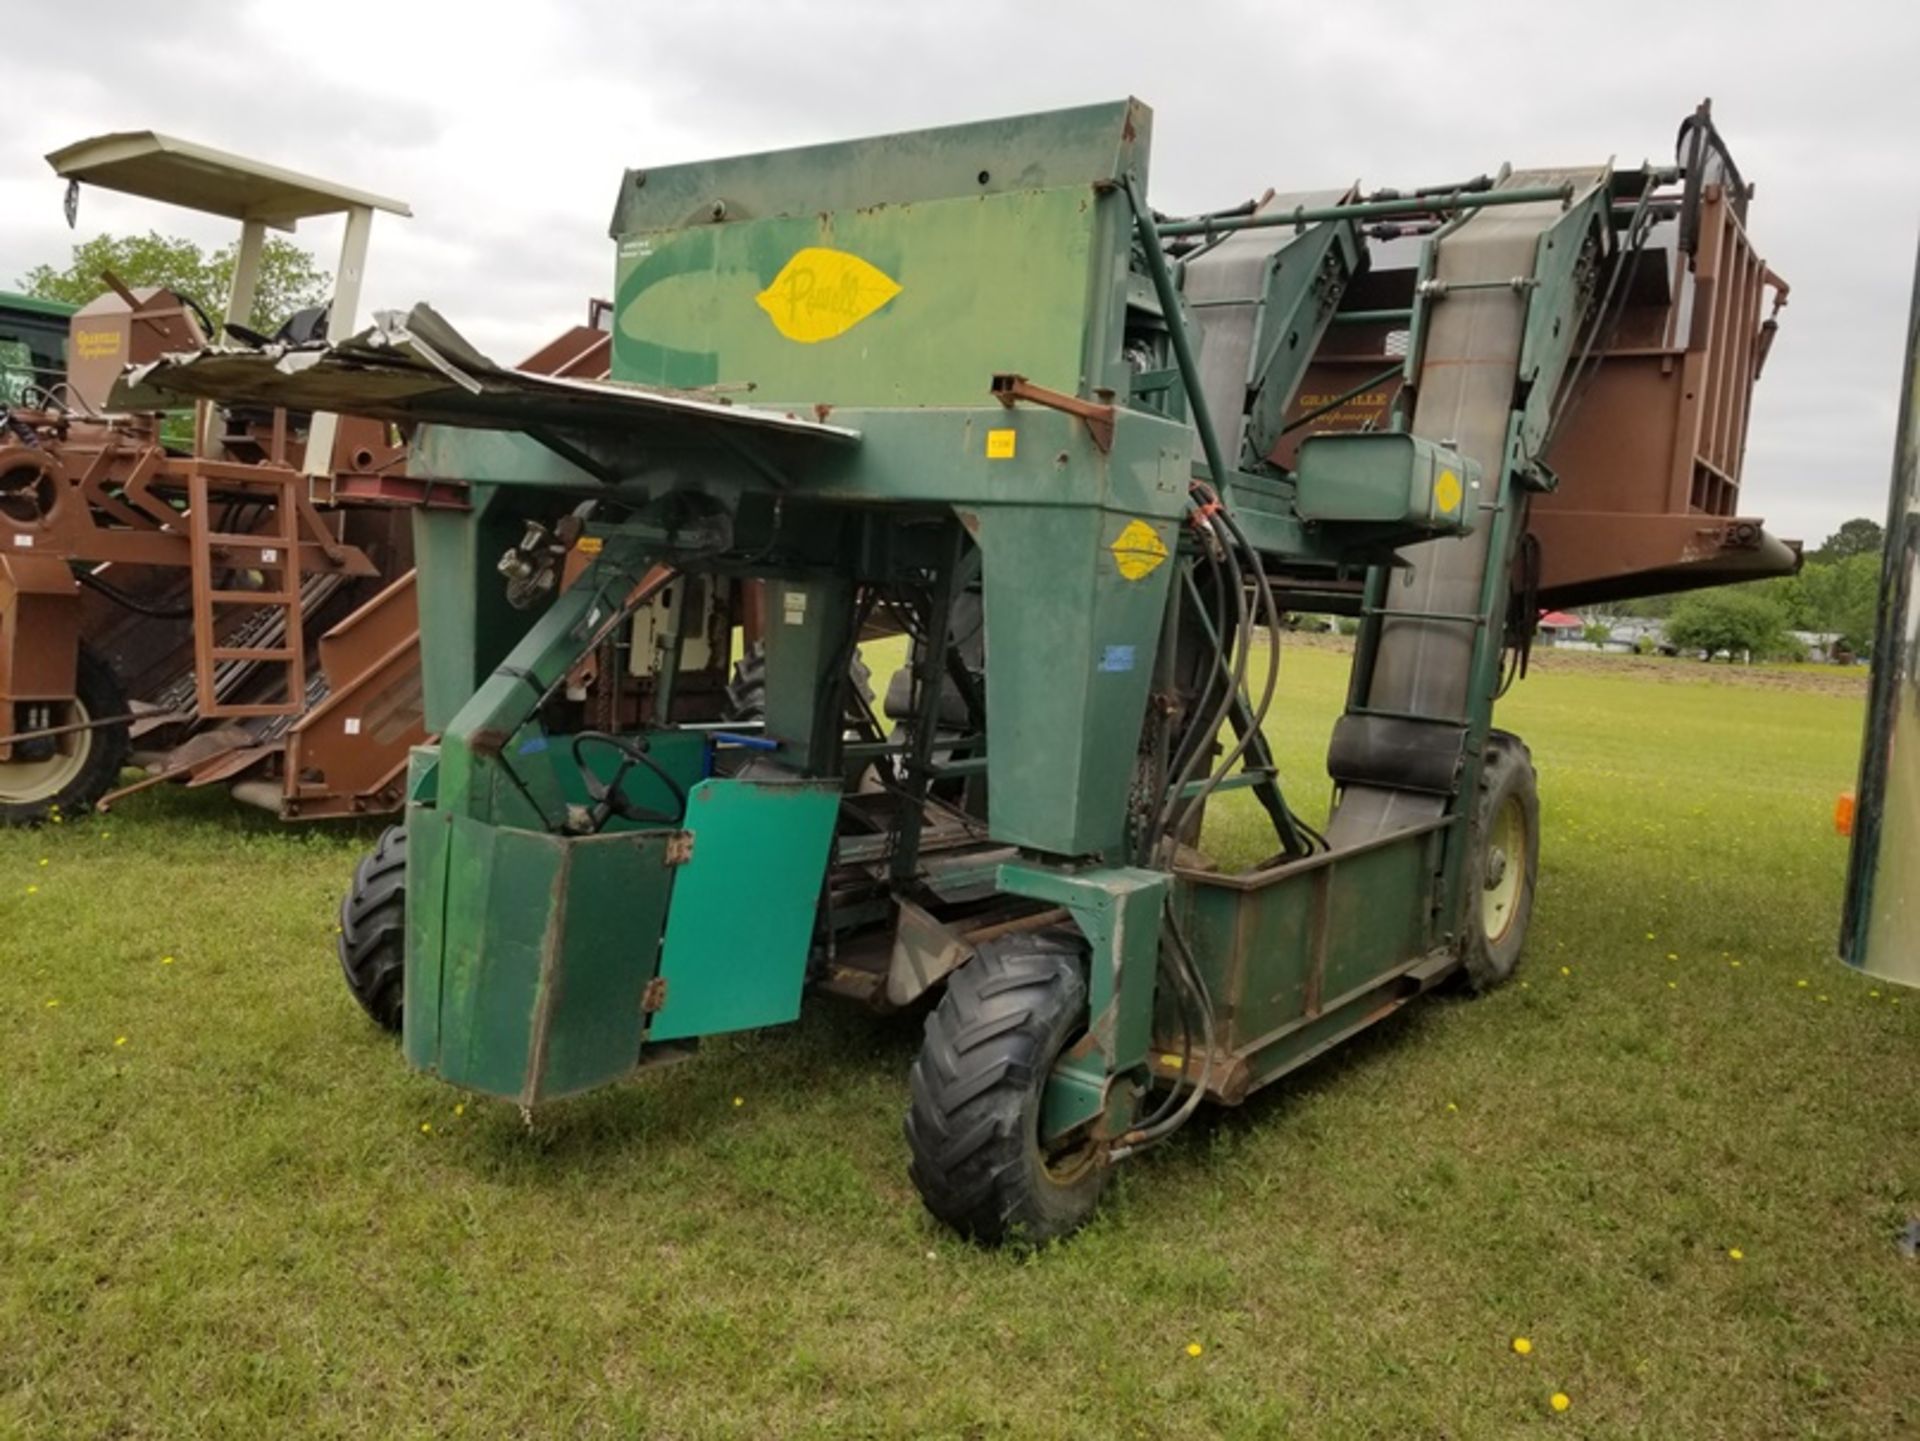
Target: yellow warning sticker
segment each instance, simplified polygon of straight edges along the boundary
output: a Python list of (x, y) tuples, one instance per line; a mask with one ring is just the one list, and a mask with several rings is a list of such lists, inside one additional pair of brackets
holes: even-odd
[(577, 541), (575, 547), (581, 554), (589, 556), (599, 555), (604, 547), (602, 537), (590, 536), (581, 536)]
[(806, 247), (795, 253), (756, 300), (783, 336), (801, 343), (818, 343), (841, 335), (889, 303), (901, 290), (901, 286), (884, 272), (856, 255), (824, 247)]
[(991, 429), (986, 432), (985, 455), (992, 459), (1004, 459), (1015, 458), (1017, 435), (1013, 429)]
[(1442, 471), (1435, 484), (1434, 491), (1435, 501), (1441, 511), (1450, 513), (1458, 510), (1463, 498), (1463, 488), (1457, 475), (1450, 469)]
[(1150, 525), (1142, 520), (1136, 519), (1129, 522), (1112, 543), (1110, 547), (1120, 574), (1128, 581), (1138, 581), (1153, 572), (1169, 557), (1168, 547)]

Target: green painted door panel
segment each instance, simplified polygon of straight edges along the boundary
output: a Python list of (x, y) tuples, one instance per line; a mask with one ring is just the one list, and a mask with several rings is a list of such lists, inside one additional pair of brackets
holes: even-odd
[(639, 1064), (645, 988), (653, 977), (673, 872), (665, 862), (671, 830), (583, 837), (564, 837), (486, 824), (465, 816), (415, 808), (409, 830), (409, 905), (404, 1029), (408, 1059), (457, 1085), (531, 1105), (617, 1080)]
[(789, 1022), (798, 1016), (815, 916), (839, 804), (838, 782), (716, 778), (704, 781), (691, 792), (684, 825), (693, 837), (691, 858), (678, 868), (660, 969), (667, 995), (647, 1035), (650, 1041), (672, 1040)]

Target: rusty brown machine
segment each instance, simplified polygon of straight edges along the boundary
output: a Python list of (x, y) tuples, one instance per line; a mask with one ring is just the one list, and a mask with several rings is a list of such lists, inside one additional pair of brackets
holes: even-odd
[[(1642, 205), (1637, 198), (1618, 202), (1643, 232), (1608, 282), (1607, 303), (1548, 438), (1543, 470), (1551, 485), (1533, 497), (1515, 580), (1540, 610), (1682, 591), (1789, 572), (1798, 566), (1798, 543), (1779, 540), (1740, 505), (1740, 474), (1755, 383), (1764, 367), (1789, 288), (1759, 257), (1746, 233), (1749, 189), (1713, 126), (1710, 102), (1703, 102), (1681, 128), (1677, 152), (1685, 180)], [(1291, 466), (1303, 439), (1313, 434), (1385, 428), (1401, 394), (1416, 298), (1444, 297), (1449, 285), (1419, 265), (1420, 247), (1441, 222), (1419, 221), (1375, 226), (1373, 265), (1349, 284), (1300, 385), (1273, 459)], [(1481, 177), (1468, 190), (1490, 190), (1496, 178)]]
[[(103, 277), (107, 291), (71, 317), (65, 378), (13, 388), (0, 432), (0, 821), (17, 822), (88, 808), (159, 780), (252, 783), (253, 796), (286, 815), (335, 814), (394, 805), (407, 746), (422, 739), (408, 521), (403, 511), (335, 503), (337, 489), (378, 496), (382, 476), (401, 467), (405, 451), (388, 425), (285, 410), (198, 405), (189, 417), (112, 412), (107, 395), (124, 367), (220, 341), (306, 340), (351, 330), (373, 213), (410, 214), (406, 205), (147, 131), (83, 140), (48, 157), (73, 189), (86, 183), (240, 221), (232, 288), (217, 319), (192, 297)], [(247, 330), (266, 233), (333, 214), (344, 216), (344, 236), (331, 303), (289, 317), (276, 338)], [(134, 786), (115, 790), (130, 757), (149, 772)]]

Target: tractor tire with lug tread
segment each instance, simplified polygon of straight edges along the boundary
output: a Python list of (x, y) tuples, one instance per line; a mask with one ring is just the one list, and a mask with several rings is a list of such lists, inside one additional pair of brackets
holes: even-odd
[[(54, 815), (71, 816), (87, 811), (113, 786), (129, 752), (128, 722), (122, 721), (50, 739), (50, 750), (34, 759), (21, 755), (33, 743), (15, 743), (14, 758), (0, 763), (0, 825), (33, 824)], [(83, 642), (77, 656), (74, 700), (60, 724), (89, 721), (97, 717), (125, 716), (130, 703), (108, 660)]]
[(1043, 1095), (1054, 1063), (1088, 1025), (1085, 946), (1077, 937), (1057, 934), (1017, 935), (986, 943), (949, 978), (946, 992), (926, 1023), (924, 1043), (910, 1074), (911, 1101), (905, 1124), (912, 1179), (931, 1214), (962, 1234), (985, 1243), (1043, 1244), (1076, 1231), (1092, 1217), (1109, 1173), (1105, 1154), (1089, 1142), (1050, 1157), (1041, 1146), (1039, 1128)]
[(1469, 848), (1462, 955), (1467, 979), (1474, 990), (1484, 992), (1510, 979), (1518, 964), (1530, 921), (1538, 870), (1540, 818), (1536, 776), (1526, 744), (1510, 733), (1495, 730), (1488, 736)]
[(340, 910), (338, 954), (348, 989), (367, 1014), (382, 1028), (395, 1033), (401, 1029), (404, 985), (406, 832), (404, 826), (392, 826), (383, 833), (376, 847), (360, 860)]

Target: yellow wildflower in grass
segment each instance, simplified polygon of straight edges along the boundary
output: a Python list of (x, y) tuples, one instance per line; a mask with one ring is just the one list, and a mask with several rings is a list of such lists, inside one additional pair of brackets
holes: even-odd
[(175, 957), (171, 955), (166, 955), (161, 958), (161, 964), (166, 965), (170, 965), (174, 963)]
[(1517, 1354), (1524, 1356), (1529, 1355), (1533, 1348), (1529, 1338), (1522, 1336), (1513, 1338), (1511, 1344), (1512, 1350)]
[(1737, 969), (1741, 967), (1742, 963), (1739, 959), (1734, 959), (1729, 962), (1731, 968)]
[(432, 1132), (432, 1126), (430, 1122), (421, 1122), (419, 1129), (424, 1134)]
[(1667, 955), (1667, 959), (1677, 961), (1679, 958), (1677, 953), (1669, 952)]
[(49, 1008), (54, 1008), (58, 1007), (60, 1003), (58, 999), (48, 999), (45, 1004)]
[(39, 889), (38, 885), (28, 885), (26, 888), (26, 894), (31, 895), (37, 894)]
[(1821, 1003), (1825, 1003), (1829, 1001), (1828, 995), (1824, 994), (1819, 994), (1816, 1000)]
[(1796, 987), (1804, 989), (1809, 987), (1809, 981), (1803, 978), (1796, 981)]
[(1446, 1105), (1446, 1110), (1450, 1112), (1457, 1112), (1458, 1108), (1456, 1103), (1449, 1101)]
[(1744, 1254), (1742, 1250), (1737, 1248), (1730, 1248), (1727, 1253), (1730, 1259), (1737, 1262), (1744, 1260)]
[(1877, 990), (1870, 990), (1869, 994), (1870, 998), (1876, 999), (1880, 998), (1881, 993)]
[(1564, 1413), (1569, 1409), (1571, 1404), (1570, 1398), (1565, 1392), (1555, 1392), (1550, 1398), (1550, 1405), (1555, 1412)]
[(1203, 1354), (1204, 1348), (1199, 1342), (1190, 1342), (1186, 1347), (1186, 1354), (1190, 1357), (1198, 1357)]
[(453, 1110), (454, 1116), (460, 1116), (464, 1114), (465, 1107), (464, 1102), (454, 1104)]
[(49, 858), (44, 857), (39, 859), (38, 864), (41, 867), (47, 867), (50, 863)]
[(1677, 981), (1673, 980), (1669, 980), (1667, 983), (1668, 989), (1677, 989)]
[(735, 1096), (732, 1102), (733, 1106), (740, 1107), (744, 1105), (744, 1098), (740, 1096)]
[(123, 1047), (127, 1042), (127, 1037), (123, 1035), (116, 1038), (114, 1044), (117, 1047)]

